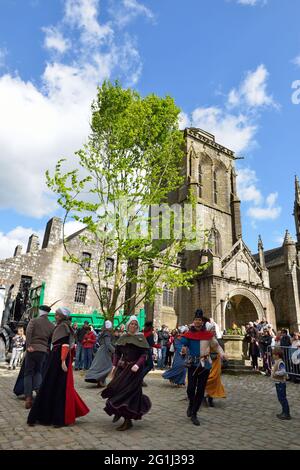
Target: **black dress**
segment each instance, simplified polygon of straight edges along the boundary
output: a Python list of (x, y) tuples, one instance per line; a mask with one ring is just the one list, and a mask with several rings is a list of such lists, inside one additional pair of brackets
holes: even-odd
[[(116, 415), (128, 419), (138, 420), (151, 409), (151, 402), (149, 398), (142, 393), (142, 385), (144, 373), (143, 366), (146, 360), (149, 346), (143, 335), (130, 335), (124, 334), (116, 344), (116, 349), (113, 364), (117, 367), (115, 375), (113, 379), (101, 394), (103, 398), (108, 398), (104, 410), (109, 415)], [(132, 372), (131, 367), (136, 364), (140, 367), (137, 372)]]
[(72, 366), (73, 352), (70, 351), (66, 359), (66, 364), (68, 368), (68, 372), (63, 371), (61, 365), (61, 348), (63, 344), (69, 344), (69, 335), (59, 339), (53, 343), (53, 348), (50, 353), (46, 371), (44, 378), (36, 398), (30, 411), (27, 422), (29, 424), (33, 424), (37, 423), (45, 425), (51, 425), (63, 426), (74, 423), (76, 417), (83, 416), (89, 412), (89, 410), (74, 389)]

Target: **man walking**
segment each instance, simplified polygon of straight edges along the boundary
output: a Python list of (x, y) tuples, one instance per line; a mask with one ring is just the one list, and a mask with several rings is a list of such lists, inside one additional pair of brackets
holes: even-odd
[(163, 369), (166, 367), (166, 363), (167, 345), (170, 335), (169, 336), (168, 328), (166, 325), (162, 325), (162, 329), (158, 331), (158, 343), (161, 347), (158, 350), (158, 358), (157, 365), (158, 369)]
[(181, 352), (182, 356), (187, 356), (188, 374), (188, 382), (187, 393), (189, 401), (189, 405), (187, 411), (187, 415), (191, 420), (193, 424), (199, 426), (200, 424), (197, 415), (202, 402), (208, 377), (210, 372), (211, 366), (210, 351), (218, 351), (222, 357), (224, 357), (224, 353), (213, 333), (209, 331), (203, 330), (205, 324), (204, 317), (199, 316), (199, 311), (196, 310), (193, 324), (188, 332), (183, 334), (181, 340), (182, 347)]
[(26, 330), (26, 351), (25, 363), (24, 382), (25, 404), (25, 409), (30, 409), (32, 405), (32, 397), (33, 389), (38, 390), (42, 381), (42, 373), (49, 350), (52, 335), (55, 327), (54, 324), (49, 321), (48, 314), (50, 312), (51, 308), (45, 305), (39, 307), (39, 317), (30, 320)]

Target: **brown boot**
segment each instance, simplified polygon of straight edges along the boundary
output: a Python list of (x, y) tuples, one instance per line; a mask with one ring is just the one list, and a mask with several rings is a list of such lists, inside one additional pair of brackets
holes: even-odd
[(117, 428), (117, 430), (122, 431), (124, 431), (130, 429), (133, 425), (131, 420), (129, 419), (125, 419), (123, 424)]
[(26, 397), (25, 400), (25, 409), (31, 409), (33, 400), (32, 401), (32, 397)]

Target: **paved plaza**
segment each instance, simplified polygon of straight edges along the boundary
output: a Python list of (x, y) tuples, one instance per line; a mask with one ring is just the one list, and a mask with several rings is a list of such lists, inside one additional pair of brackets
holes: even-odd
[(28, 412), (24, 409), (24, 401), (15, 397), (12, 391), (18, 372), (1, 368), (0, 373), (0, 449), (75, 449), (136, 450), (140, 449), (155, 450), (236, 449), (300, 449), (300, 429), (299, 425), (300, 411), (300, 384), (287, 383), (287, 392), (293, 421), (281, 421), (275, 418), (280, 409), (271, 379), (258, 374), (239, 376), (223, 375), (223, 381), (228, 395), (227, 399), (217, 400), (215, 408), (202, 407), (200, 413), (201, 426), (196, 428), (186, 416), (187, 403), (185, 389), (175, 388), (161, 378), (158, 373), (152, 373), (147, 378), (148, 387), (142, 390), (152, 399), (152, 408), (142, 421), (135, 423), (133, 428), (126, 432), (116, 431), (116, 426), (103, 411), (104, 401), (100, 395), (100, 391), (90, 384), (86, 384), (80, 372), (75, 372), (76, 388), (91, 410), (88, 415), (77, 420), (76, 425), (65, 428), (57, 428), (41, 426), (29, 427), (25, 424)]

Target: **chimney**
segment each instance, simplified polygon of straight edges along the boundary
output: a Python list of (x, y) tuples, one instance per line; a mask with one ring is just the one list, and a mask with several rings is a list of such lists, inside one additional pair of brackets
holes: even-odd
[(33, 234), (29, 237), (27, 248), (27, 253), (30, 253), (38, 251), (39, 247), (39, 239), (37, 235)]
[(22, 251), (22, 245), (17, 245), (14, 252), (14, 257), (16, 257), (20, 255), (21, 255)]
[(42, 248), (45, 248), (56, 245), (62, 240), (62, 221), (61, 219), (57, 217), (53, 217), (53, 218), (49, 220), (46, 226), (46, 228), (43, 241)]

